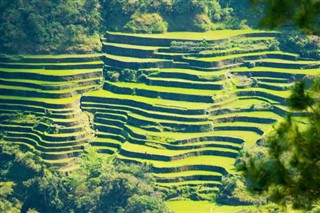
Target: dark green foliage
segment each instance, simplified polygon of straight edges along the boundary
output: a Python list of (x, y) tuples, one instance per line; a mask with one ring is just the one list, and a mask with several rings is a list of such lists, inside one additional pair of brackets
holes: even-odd
[(168, 31), (206, 31), (214, 29), (232, 28), (237, 29), (246, 27), (246, 22), (239, 19), (234, 16), (233, 9), (227, 4), (222, 7), (217, 0), (123, 0), (65, 0), (67, 1), (31, 0), (22, 1), (16, 0), (11, 1), (5, 0), (0, 2), (0, 11), (2, 11), (0, 18), (0, 52), (19, 54), (44, 54), (48, 53), (52, 54), (63, 53), (86, 53), (99, 52), (101, 48), (99, 36), (106, 29), (114, 31), (121, 31), (137, 33), (162, 33)]
[(261, 21), (261, 26), (272, 27), (276, 27), (285, 25), (290, 26), (295, 26), (310, 34), (320, 34), (320, 1), (314, 0), (303, 0), (305, 1), (297, 0), (272, 0), (274, 1), (266, 0), (251, 0), (251, 2), (259, 3), (263, 4), (265, 9), (263, 18)]
[[(225, 19), (229, 19), (232, 23), (232, 18), (237, 19), (235, 24), (234, 25), (238, 22), (239, 24), (241, 21), (245, 21), (248, 26), (253, 27), (257, 27), (258, 25), (259, 20), (263, 17), (263, 7), (261, 4), (257, 4), (253, 5), (251, 4), (250, 0), (225, 0), (223, 1), (219, 1), (220, 4), (224, 11), (223, 15)], [(231, 13), (232, 15), (230, 19), (230, 17)], [(229, 10), (232, 9), (232, 11)]]
[(124, 70), (116, 71), (106, 71), (106, 79), (111, 81), (114, 82), (119, 82), (117, 81), (124, 82), (137, 82), (138, 77), (139, 79), (139, 74), (137, 70), (127, 69), (122, 69)]
[(261, 205), (266, 203), (266, 198), (262, 196), (254, 196), (248, 192), (244, 183), (244, 178), (239, 175), (233, 175), (229, 174), (229, 175), (223, 177), (222, 179), (222, 183), (220, 187), (219, 186), (220, 190), (215, 199), (219, 204), (234, 205)]
[(284, 51), (292, 52), (297, 53), (302, 57), (312, 58), (316, 59), (320, 59), (320, 51), (319, 53), (320, 45), (320, 37), (315, 35), (307, 35), (303, 33), (297, 32), (291, 32), (284, 34), (278, 39), (280, 44), (280, 48)]
[(208, 44), (205, 40), (202, 42), (179, 42), (175, 41), (171, 42), (170, 46), (170, 50), (171, 49), (176, 52), (189, 53), (187, 52), (197, 53), (201, 51), (208, 50), (213, 48), (212, 46), (208, 45)]
[[(114, 159), (109, 159), (94, 152), (89, 152), (80, 159), (80, 167), (68, 175), (62, 173), (52, 168), (48, 168), (40, 161), (36, 155), (26, 150), (22, 151), (16, 146), (1, 144), (0, 149), (1, 169), (0, 190), (0, 211), (3, 212), (10, 209), (13, 212), (25, 212), (29, 209), (34, 212), (36, 210), (40, 212), (107, 212), (111, 213), (120, 212), (170, 212), (165, 206), (160, 194), (156, 192), (154, 188), (151, 184), (154, 182), (151, 175), (149, 175), (149, 167), (136, 165), (126, 165)], [(16, 167), (20, 167), (19, 171)]]
[[(128, 1), (120, 0), (101, 0), (102, 11), (102, 15), (108, 29), (114, 31), (120, 31), (150, 33), (154, 33), (165, 32), (166, 30), (171, 31), (183, 30), (188, 31), (206, 31), (214, 28), (211, 23), (222, 23), (220, 27), (224, 28), (224, 23), (231, 23), (238, 28), (240, 21), (234, 17), (232, 12), (233, 10), (227, 6), (222, 8), (217, 0), (132, 0)], [(151, 25), (150, 29), (147, 28)]]
[(159, 14), (155, 13), (147, 13), (139, 14), (141, 13), (136, 13), (131, 17), (131, 21), (130, 21), (124, 26), (123, 30), (124, 32), (137, 33), (163, 33), (167, 31), (167, 25), (168, 25), (162, 18)]
[(11, 212), (16, 213), (20, 212), (21, 206), (21, 202), (17, 199), (12, 196), (14, 189), (13, 189), (15, 185), (13, 182), (0, 182), (0, 212)]
[(22, 1), (16, 0), (3, 0), (0, 5), (1, 16), (0, 17), (0, 51), (11, 53), (59, 53), (66, 52), (73, 53), (96, 52), (100, 50), (100, 42), (97, 33), (101, 27), (100, 5), (98, 0), (81, 0), (77, 1), (69, 0), (65, 1), (33, 0)]
[(300, 110), (298, 111), (307, 110), (307, 108), (313, 105), (315, 100), (311, 98), (309, 94), (306, 93), (305, 88), (305, 81), (301, 80), (301, 81), (296, 83), (293, 87), (292, 89), (292, 93), (289, 98), (287, 102), (288, 102), (288, 106), (294, 110)]
[(306, 90), (304, 82), (300, 82), (295, 85), (292, 90), (292, 94), (288, 100), (292, 109), (305, 112), (308, 118), (308, 122), (303, 123), (289, 115), (286, 120), (276, 125), (273, 130), (266, 139), (265, 142), (247, 152), (247, 156), (242, 157), (241, 163), (237, 166), (244, 172), (246, 179), (246, 184), (251, 191), (266, 191), (271, 200), (284, 206), (291, 205), (295, 208), (299, 208), (309, 210), (319, 201), (320, 195), (320, 133), (319, 129), (320, 125), (320, 95), (320, 78), (318, 77), (313, 80), (313, 85), (310, 90)]

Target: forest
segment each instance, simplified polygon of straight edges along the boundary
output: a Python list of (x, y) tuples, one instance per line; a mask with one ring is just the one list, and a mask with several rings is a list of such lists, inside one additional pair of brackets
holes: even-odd
[[(105, 30), (118, 31), (137, 33), (162, 33), (168, 31), (205, 31), (217, 29), (240, 29), (248, 27), (246, 21), (237, 15), (245, 12), (240, 7), (242, 3), (249, 3), (244, 0), (236, 2), (226, 1), (222, 5), (216, 0), (140, 0), (105, 0), (79, 0), (55, 1), (29, 0), (25, 1), (15, 0), (13, 1), (5, 0), (0, 2), (0, 11), (2, 11), (0, 29), (1, 36), (0, 45), (1, 52), (16, 53), (84, 53), (97, 52), (101, 49), (100, 40), (100, 36)], [(250, 20), (250, 25), (256, 24)], [(228, 5), (234, 5), (230, 8)]]

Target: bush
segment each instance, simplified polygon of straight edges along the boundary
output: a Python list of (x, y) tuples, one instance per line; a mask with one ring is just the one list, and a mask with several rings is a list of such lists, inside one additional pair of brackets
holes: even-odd
[(106, 79), (113, 82), (119, 82), (117, 81), (126, 82), (137, 82), (138, 77), (137, 70), (125, 69), (124, 69), (120, 71), (106, 71)]
[(256, 204), (260, 205), (266, 203), (266, 199), (262, 196), (261, 197), (255, 196), (249, 193), (246, 189), (245, 182), (244, 178), (238, 175), (233, 175), (229, 174), (229, 175), (223, 177), (222, 179), (222, 183), (220, 187), (220, 191), (216, 197), (216, 201), (221, 204), (234, 205), (249, 205)]
[(32, 54), (83, 53), (100, 51), (99, 37), (94, 35), (104, 28), (101, 22), (100, 5), (99, 0), (92, 0), (74, 1), (70, 0), (60, 1), (45, 1), (41, 0), (25, 1), (2, 0), (0, 6), (0, 10), (2, 14), (0, 18), (0, 52), (19, 54), (23, 54), (27, 53)]
[(131, 17), (131, 21), (130, 21), (124, 26), (123, 31), (133, 33), (163, 33), (167, 31), (168, 26), (167, 22), (163, 21), (163, 19), (159, 14), (155, 13), (146, 13), (142, 14), (138, 12)]
[(316, 59), (320, 59), (320, 51), (319, 53), (320, 45), (320, 38), (319, 36), (311, 35), (307, 35), (302, 33), (296, 32), (291, 33), (291, 32), (287, 34), (283, 34), (279, 39), (280, 45), (280, 49), (282, 50), (291, 52), (296, 53), (303, 57), (308, 57)]
[(137, 82), (137, 72), (136, 70), (128, 69), (123, 69), (122, 71), (121, 69), (120, 76), (120, 81), (127, 82)]
[(116, 71), (107, 71), (106, 74), (106, 79), (111, 81), (113, 82), (117, 82), (119, 81), (120, 73)]
[(201, 42), (179, 42), (175, 41), (171, 42), (170, 46), (170, 50), (171, 49), (177, 52), (187, 53), (194, 52), (192, 53), (197, 53), (201, 51), (212, 49), (212, 47), (208, 44), (206, 40), (205, 39)]
[(211, 30), (211, 26), (212, 24), (208, 16), (204, 14), (200, 14), (196, 15), (193, 21), (194, 29), (194, 30), (199, 31), (207, 31)]

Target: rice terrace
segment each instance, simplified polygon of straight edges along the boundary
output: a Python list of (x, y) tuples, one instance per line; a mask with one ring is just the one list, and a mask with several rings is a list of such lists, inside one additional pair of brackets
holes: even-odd
[[(180, 29), (177, 25), (178, 21), (167, 12), (150, 13), (151, 9), (141, 9), (140, 3), (135, 6), (136, 12), (122, 12), (130, 20), (123, 28), (115, 13), (110, 13), (115, 3), (108, 7), (109, 13), (100, 12), (105, 20), (110, 23), (98, 37), (69, 40), (71, 48), (63, 50), (63, 43), (45, 41), (38, 46), (36, 40), (10, 46), (10, 37), (1, 36), (0, 77), (0, 212), (121, 212), (125, 213), (156, 212), (198, 213), (213, 212), (318, 212), (320, 208), (319, 156), (320, 146), (319, 118), (320, 70), (320, 40), (318, 34), (306, 35), (300, 32), (292, 35), (288, 30), (251, 27), (223, 27), (227, 20), (212, 24), (209, 29), (195, 30), (183, 22)], [(283, 178), (281, 184), (287, 183), (298, 190), (299, 176), (307, 175), (314, 187), (310, 192), (307, 185), (289, 199), (281, 197), (281, 191), (289, 195), (292, 189), (282, 188), (278, 191), (263, 187), (276, 174), (268, 175), (268, 171), (284, 171), (292, 165)], [(309, 147), (303, 140), (305, 131), (313, 140), (310, 150), (316, 151), (307, 155), (304, 149), (291, 148), (304, 155), (301, 159), (289, 147), (298, 147), (300, 142), (283, 145), (284, 141), (293, 138)], [(167, 21), (168, 32), (143, 32), (154, 27), (152, 19)], [(88, 2), (104, 5), (120, 2), (128, 7), (137, 1), (115, 1), (81, 0), (79, 4), (85, 8)], [(308, 162), (308, 156), (315, 160), (310, 161), (314, 174), (300, 173), (300, 162)], [(276, 161), (282, 165), (281, 170), (274, 166), (260, 170), (254, 170)], [(82, 14), (96, 14), (100, 7), (91, 7)], [(82, 41), (96, 45), (88, 51)], [(227, 7), (223, 1), (198, 1), (193, 2), (220, 2), (221, 8)], [(233, 9), (233, 17), (244, 13), (237, 13), (238, 6)], [(285, 149), (277, 153), (268, 151), (268, 147), (278, 150)], [(76, 28), (84, 36), (90, 32)], [(299, 99), (300, 108), (291, 103)], [(2, 16), (3, 29), (8, 21)], [(12, 3), (0, 5), (11, 9)], [(301, 41), (310, 43), (299, 47)], [(295, 91), (301, 91), (297, 97), (293, 95)], [(269, 158), (262, 156), (272, 156), (270, 161), (262, 161)], [(306, 206), (296, 204), (297, 199)], [(163, 14), (161, 20), (155, 14)], [(287, 157), (288, 163), (281, 164)], [(283, 141), (277, 145), (276, 139)], [(296, 178), (288, 178), (292, 173)], [(302, 36), (311, 38), (303, 40)]]

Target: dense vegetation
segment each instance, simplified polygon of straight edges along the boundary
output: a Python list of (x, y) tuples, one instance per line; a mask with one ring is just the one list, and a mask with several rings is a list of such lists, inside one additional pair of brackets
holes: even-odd
[(38, 156), (31, 152), (26, 150), (22, 150), (18, 147), (2, 143), (0, 147), (0, 169), (1, 173), (0, 186), (0, 212), (62, 212), (133, 212), (151, 212), (164, 213), (169, 211), (164, 204), (160, 194), (156, 192), (152, 185), (153, 181), (151, 176), (149, 175), (147, 166), (129, 165), (117, 162), (116, 159), (108, 159), (101, 156), (94, 152), (89, 152), (80, 159), (80, 167), (76, 169), (70, 174), (65, 174), (54, 169), (48, 168), (42, 163)]
[[(107, 0), (49, 1), (33, 0), (21, 1), (17, 0), (11, 1), (5, 0), (0, 2), (0, 11), (3, 11), (0, 17), (0, 51), (10, 53), (82, 53), (99, 52), (101, 48), (99, 37), (105, 30), (130, 32), (135, 33), (162, 33), (168, 31), (205, 31), (217, 29), (243, 29), (249, 27), (256, 26), (261, 17), (263, 8), (267, 8), (266, 17), (263, 21), (264, 26), (277, 26), (284, 21), (278, 14), (283, 12), (281, 8), (285, 8), (279, 2), (276, 6), (280, 10), (276, 10), (278, 19), (273, 19), (269, 17), (275, 17), (272, 9), (275, 5), (259, 5), (250, 9), (249, 1), (245, 0), (238, 1), (230, 0), (223, 1), (211, 0), (134, 0), (127, 1), (121, 0)], [(306, 8), (311, 12), (298, 16), (297, 25), (308, 32), (316, 33), (319, 26), (313, 23), (318, 21), (318, 5), (310, 6)]]
[[(247, 203), (263, 204), (268, 202), (264, 197), (265, 195), (272, 201), (285, 207), (296, 208), (307, 210), (319, 211), (320, 183), (319, 177), (320, 165), (319, 153), (320, 149), (319, 143), (320, 139), (320, 134), (319, 130), (320, 124), (320, 107), (319, 103), (320, 81), (320, 77), (314, 79), (311, 89), (306, 90), (306, 81), (297, 82), (292, 89), (292, 93), (288, 100), (288, 105), (292, 110), (301, 111), (308, 119), (300, 119), (294, 118), (289, 114), (287, 119), (274, 126), (274, 128), (263, 141), (244, 153), (237, 163), (237, 169), (243, 171), (245, 179), (238, 176), (227, 177), (219, 197), (227, 199), (236, 203)], [(263, 195), (255, 199), (246, 193), (244, 185), (252, 192)]]
[(246, 27), (245, 21), (240, 23), (240, 19), (234, 16), (233, 9), (226, 5), (222, 8), (217, 0), (164, 0), (160, 1), (156, 0), (132, 0), (128, 1), (118, 0), (79, 0), (55, 1), (29, 0), (25, 1), (13, 0), (5, 0), (0, 2), (0, 11), (3, 11), (0, 17), (0, 51), (11, 53), (60, 53), (64, 52), (71, 53), (96, 52), (100, 51), (99, 34), (106, 30), (131, 32), (138, 33), (158, 33), (181, 30), (190, 31), (205, 31), (215, 29), (232, 28), (236, 29)]
[(25, 1), (13, 0), (6, 0), (0, 2), (0, 9), (1, 13), (0, 20), (0, 48), (1, 52), (22, 53), (54, 53), (69, 52), (71, 53), (96, 52), (100, 50), (101, 46), (97, 33), (100, 28), (101, 18), (99, 10), (100, 5), (98, 0), (83, 0), (75, 1), (71, 0), (63, 1), (57, 1), (29, 0)]
[[(273, 1), (265, 0), (251, 0), (251, 2), (259, 3), (263, 5), (264, 10), (263, 17), (260, 21), (260, 26), (273, 27), (283, 26), (290, 27), (295, 26), (306, 32), (310, 34), (320, 34), (320, 1), (306, 0), (307, 1), (291, 0), (277, 0)], [(261, 9), (261, 6), (258, 7)]]

